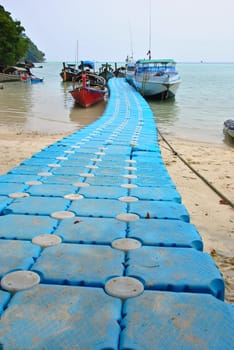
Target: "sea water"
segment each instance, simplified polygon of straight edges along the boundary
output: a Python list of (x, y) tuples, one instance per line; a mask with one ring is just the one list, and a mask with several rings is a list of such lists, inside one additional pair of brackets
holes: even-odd
[[(164, 134), (199, 141), (205, 141), (217, 143), (222, 143), (224, 139), (223, 134), (223, 122), (227, 119), (234, 119), (234, 64), (215, 63), (178, 63), (177, 68), (182, 80), (175, 99), (163, 101), (148, 101), (154, 113), (158, 129)], [(102, 114), (107, 102), (105, 101), (86, 109), (76, 105), (69, 91), (73, 88), (73, 84), (69, 82), (63, 83), (59, 74), (62, 68), (62, 62), (48, 62), (42, 64), (43, 68), (39, 68), (40, 64), (35, 65), (39, 67), (31, 70), (34, 75), (45, 78), (42, 83), (16, 82), (0, 83), (3, 87), (0, 91), (0, 127), (8, 127), (25, 132), (50, 133), (50, 134), (66, 132), (72, 132), (83, 125), (89, 124)], [(96, 67), (101, 64), (96, 63)]]

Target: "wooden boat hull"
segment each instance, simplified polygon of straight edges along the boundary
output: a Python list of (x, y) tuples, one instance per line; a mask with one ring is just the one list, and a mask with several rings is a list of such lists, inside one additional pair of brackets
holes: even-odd
[(78, 74), (78, 71), (77, 73), (65, 72), (66, 73), (62, 72), (61, 71), (60, 75), (62, 79), (64, 82), (67, 81), (75, 81)]
[(107, 91), (106, 89), (102, 90), (98, 90), (93, 88), (81, 87), (78, 88), (71, 91), (70, 92), (76, 102), (77, 103), (83, 107), (89, 107), (103, 100), (105, 95)]

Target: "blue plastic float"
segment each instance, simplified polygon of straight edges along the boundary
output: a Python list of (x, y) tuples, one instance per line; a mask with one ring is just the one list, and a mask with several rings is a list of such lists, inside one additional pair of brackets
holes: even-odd
[[(190, 223), (189, 215), (175, 186), (163, 162), (157, 140), (157, 132), (152, 112), (145, 100), (122, 79), (109, 79), (110, 97), (103, 115), (93, 123), (45, 148), (0, 177), (0, 274), (1, 278), (0, 301), (0, 350), (58, 350), (62, 349), (97, 350), (173, 350), (178, 349), (195, 350), (231, 350), (234, 343), (234, 313), (233, 306), (223, 301), (225, 291), (222, 276), (210, 255), (204, 253), (202, 240), (196, 228)], [(37, 284), (18, 291), (13, 289), (24, 281), (12, 278), (17, 271), (25, 272), (26, 286), (32, 276), (37, 276)], [(41, 246), (32, 239), (38, 236), (49, 244)], [(52, 238), (61, 237), (62, 243)]]

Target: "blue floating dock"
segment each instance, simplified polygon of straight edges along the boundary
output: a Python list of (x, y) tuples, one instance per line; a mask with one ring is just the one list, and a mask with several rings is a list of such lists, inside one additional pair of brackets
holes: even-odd
[[(110, 96), (103, 115), (93, 123), (45, 148), (0, 177), (0, 278), (11, 277), (10, 273), (21, 270), (35, 272), (41, 281), (33, 287), (12, 293), (0, 287), (0, 350), (64, 350), (68, 349), (91, 350), (150, 350), (154, 349), (219, 350), (231, 350), (234, 343), (234, 307), (224, 301), (225, 291), (223, 278), (211, 256), (203, 252), (203, 244), (200, 234), (190, 221), (189, 214), (175, 185), (169, 175), (162, 159), (157, 139), (157, 131), (152, 111), (144, 99), (122, 79), (109, 79)], [(129, 297), (130, 292), (136, 293), (136, 289), (129, 284), (131, 279), (142, 287), (139, 296)], [(47, 239), (48, 245), (39, 246), (34, 243), (38, 235), (40, 239)], [(122, 284), (120, 295), (116, 294), (119, 278)], [(116, 286), (113, 293), (106, 286), (110, 283)], [(62, 240), (53, 245), (53, 239), (58, 237)], [(123, 296), (123, 291), (127, 293), (127, 297)]]

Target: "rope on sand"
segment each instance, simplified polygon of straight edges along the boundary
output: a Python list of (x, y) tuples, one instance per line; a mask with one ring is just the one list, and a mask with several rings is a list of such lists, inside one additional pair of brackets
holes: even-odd
[(170, 149), (173, 153), (175, 155), (194, 173), (195, 174), (209, 187), (223, 200), (224, 204), (227, 204), (234, 208), (234, 203), (230, 200), (222, 193), (215, 187), (195, 169), (176, 151), (166, 139), (163, 135), (157, 127), (157, 129), (158, 133), (163, 141), (168, 145)]

